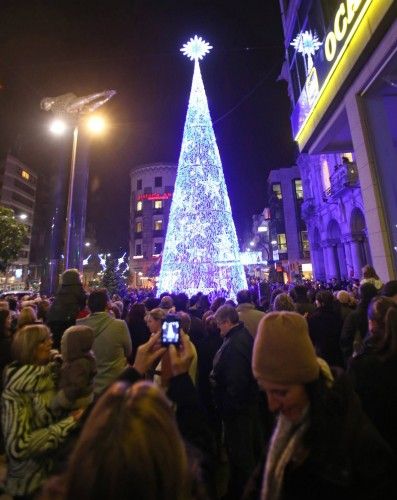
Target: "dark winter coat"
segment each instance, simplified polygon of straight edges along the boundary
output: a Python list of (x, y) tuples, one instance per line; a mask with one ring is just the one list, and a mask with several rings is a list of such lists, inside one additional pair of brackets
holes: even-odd
[(241, 322), (229, 331), (225, 337), (222, 345), (214, 358), (213, 369), (210, 375), (213, 387), (215, 404), (222, 418), (227, 418), (239, 413), (247, 412), (249, 406), (257, 403), (259, 396), (259, 390), (256, 382), (252, 374), (251, 365), (253, 342), (253, 338)]
[(351, 376), (355, 390), (360, 397), (364, 411), (369, 417), (380, 433), (397, 455), (397, 359), (396, 357), (385, 360), (375, 353), (365, 353), (351, 360), (349, 368), (349, 375)]
[(328, 310), (319, 307), (314, 313), (308, 316), (309, 333), (316, 350), (317, 355), (322, 358), (325, 359), (330, 366), (343, 366), (343, 361), (340, 346), (340, 338), (342, 326), (342, 322), (341, 317), (338, 311)]
[[(395, 475), (395, 458), (391, 450), (376, 430), (362, 410), (358, 399), (344, 376), (334, 384), (327, 402), (321, 401), (322, 409), (315, 419), (311, 413), (311, 423), (304, 437), (305, 451), (298, 456), (294, 456), (286, 467), (284, 475), (282, 500), (295, 500), (299, 499), (312, 500), (350, 500), (354, 498), (362, 500), (377, 500), (381, 498), (393, 498), (396, 492)], [(244, 499), (249, 500), (260, 499), (265, 460), (264, 459), (255, 472), (246, 488)]]
[(82, 284), (64, 284), (59, 287), (53, 303), (48, 312), (47, 319), (47, 323), (56, 322), (71, 322), (74, 324), (78, 312), (85, 307), (86, 297)]
[(352, 311), (346, 318), (343, 324), (341, 336), (340, 340), (340, 344), (344, 359), (346, 364), (353, 353), (353, 345), (356, 335), (357, 334), (363, 341), (368, 331), (368, 324), (367, 305), (359, 304), (356, 310)]

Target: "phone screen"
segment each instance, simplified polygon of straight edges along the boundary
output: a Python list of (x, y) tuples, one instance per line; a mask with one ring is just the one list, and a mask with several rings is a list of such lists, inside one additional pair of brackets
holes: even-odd
[(180, 340), (180, 327), (179, 322), (176, 318), (171, 320), (165, 320), (162, 326), (161, 345), (166, 346), (172, 344), (179, 344)]

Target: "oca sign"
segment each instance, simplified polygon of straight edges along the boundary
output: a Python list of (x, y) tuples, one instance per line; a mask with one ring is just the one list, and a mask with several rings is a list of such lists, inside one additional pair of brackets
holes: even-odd
[(349, 30), (349, 27), (354, 19), (362, 3), (362, 0), (345, 0), (340, 5), (335, 16), (334, 23), (334, 30), (327, 34), (324, 45), (325, 54), (327, 61), (332, 62), (336, 55), (338, 47), (338, 44), (344, 40)]

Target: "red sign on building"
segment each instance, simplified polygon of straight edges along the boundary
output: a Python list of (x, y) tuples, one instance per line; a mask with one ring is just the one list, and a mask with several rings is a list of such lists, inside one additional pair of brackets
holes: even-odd
[(163, 193), (151, 193), (141, 194), (137, 196), (137, 201), (142, 201), (146, 200), (150, 201), (165, 200), (172, 198), (172, 193), (170, 192), (167, 192)]

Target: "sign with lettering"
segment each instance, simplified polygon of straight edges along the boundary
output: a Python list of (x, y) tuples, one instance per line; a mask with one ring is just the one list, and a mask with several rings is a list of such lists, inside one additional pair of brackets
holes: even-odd
[(330, 29), (316, 51), (312, 56), (312, 66), (307, 73), (306, 82), (298, 99), (291, 115), (291, 123), (294, 136), (296, 140), (317, 103), (323, 91), (327, 85), (330, 77), (338, 65), (339, 61), (351, 39), (356, 31), (369, 5), (376, 0), (343, 0), (340, 3), (335, 15)]
[(137, 201), (142, 201), (146, 200), (150, 201), (165, 200), (172, 198), (172, 193), (168, 192), (164, 192), (166, 193), (151, 193), (139, 194), (137, 197)]

